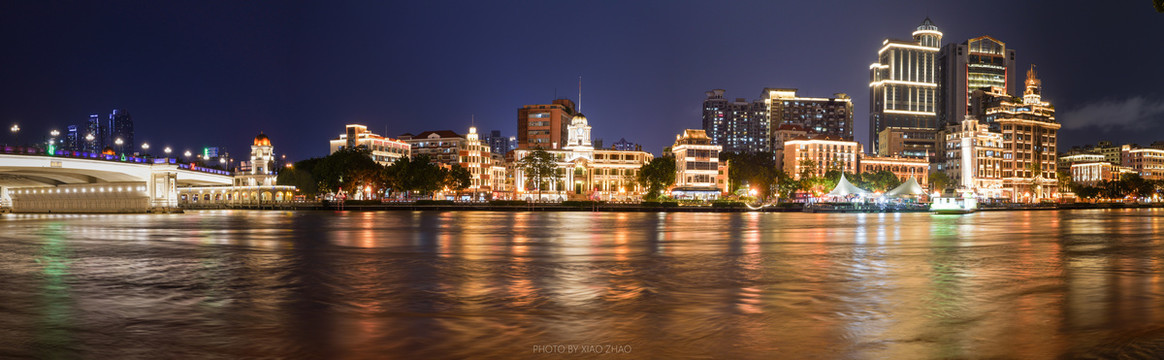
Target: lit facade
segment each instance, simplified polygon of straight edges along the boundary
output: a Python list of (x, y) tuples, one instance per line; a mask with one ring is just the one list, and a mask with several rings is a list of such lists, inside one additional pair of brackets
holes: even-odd
[(350, 124), (345, 127), (346, 132), (337, 138), (329, 141), (329, 154), (347, 148), (365, 147), (371, 151), (370, 157), (379, 164), (387, 166), (399, 159), (411, 156), (411, 145), (402, 141), (381, 136), (368, 131), (366, 126), (357, 124)]
[(887, 128), (907, 128), (935, 132), (939, 129), (937, 119), (938, 55), (943, 35), (935, 24), (927, 17), (912, 33), (912, 41), (885, 39), (878, 53), (878, 61), (870, 65), (870, 132), (872, 139), (872, 153), (882, 154), (880, 139), (878, 135)]
[(552, 149), (544, 150), (555, 157), (558, 176), (557, 180), (548, 180), (540, 189), (518, 164), (535, 149), (518, 148), (512, 152), (512, 161), (507, 163), (513, 180), (506, 185), (512, 188), (512, 198), (520, 200), (545, 200), (552, 201), (575, 200), (626, 201), (640, 200), (646, 189), (638, 185), (637, 178), (641, 167), (654, 158), (649, 152), (637, 151), (595, 149), (592, 145), (590, 134), (591, 127), (583, 114), (576, 114), (567, 127), (568, 136), (564, 149)]
[(692, 198), (709, 199), (715, 199), (722, 193), (727, 191), (726, 166), (721, 166), (719, 157), (722, 147), (714, 144), (703, 130), (687, 129), (684, 133), (676, 135), (676, 141), (671, 149), (676, 163), (676, 181), (675, 186), (672, 190), (673, 195), (677, 192), (687, 195)]
[(1069, 172), (1074, 183), (1089, 186), (1094, 186), (1101, 182), (1106, 181), (1118, 180), (1122, 174), (1129, 173), (1137, 173), (1134, 169), (1129, 168), (1101, 161), (1099, 162), (1086, 162), (1072, 163), (1069, 167)]
[(971, 116), (964, 119), (960, 124), (948, 126), (941, 134), (944, 138), (940, 142), (945, 163), (943, 169), (948, 177), (952, 180), (954, 187), (973, 191), (981, 197), (995, 199), (1007, 199), (1011, 196), (1003, 190), (1003, 161), (1004, 139), (1001, 133), (990, 131), (989, 127)]
[(444, 165), (448, 166), (455, 165), (459, 162), (459, 155), (461, 150), (464, 146), (466, 141), (465, 137), (450, 130), (441, 130), (439, 131), (427, 131), (414, 135), (410, 133), (406, 133), (399, 136), (400, 141), (410, 144), (410, 150), (413, 157), (421, 155), (427, 155), (432, 163)]
[[(997, 88), (1004, 94), (1010, 94), (1017, 89), (1014, 83), (1018, 77), (1015, 71), (1015, 50), (1007, 48), (1006, 44), (989, 36), (980, 36), (959, 44), (951, 43), (943, 47), (938, 55), (938, 79), (937, 113), (939, 125), (944, 126), (960, 123), (970, 111), (970, 97), (974, 90), (982, 89)], [(989, 120), (979, 115), (978, 120), (989, 122)]]
[(1123, 165), (1146, 179), (1153, 180), (1159, 180), (1164, 179), (1164, 150), (1153, 148), (1135, 148), (1130, 145), (1124, 145), (1122, 148), (1122, 157)]
[(933, 129), (889, 127), (883, 130), (877, 135), (879, 145), (877, 155), (880, 156), (896, 156), (920, 158), (926, 158), (936, 155), (937, 147), (937, 134)]
[(711, 139), (713, 144), (723, 146), (723, 151), (736, 152), (757, 152), (770, 151), (769, 136), (771, 124), (768, 114), (768, 105), (762, 100), (748, 101), (743, 98), (738, 98), (734, 101), (730, 101), (724, 97), (724, 89), (716, 89), (706, 92), (707, 97), (703, 104), (703, 114), (702, 121), (703, 129)]
[(1041, 100), (1041, 83), (1032, 67), (1027, 73), (1026, 88), (1021, 102), (1013, 100), (1003, 100), (999, 106), (986, 109), (985, 114), (997, 122), (1003, 135), (1004, 144), (1002, 169), (1003, 173), (1003, 186), (1011, 192), (1011, 200), (1017, 202), (1035, 202), (1058, 197), (1057, 164), (1057, 132), (1061, 125), (1056, 122), (1054, 107), (1049, 103)]
[(1083, 154), (1065, 155), (1059, 156), (1057, 160), (1057, 167), (1058, 171), (1064, 171), (1071, 172), (1071, 169), (1074, 164), (1091, 163), (1106, 162), (1104, 155), (1097, 154), (1081, 153)]
[(808, 138), (809, 132), (803, 128), (797, 125), (782, 125), (772, 131), (772, 136), (771, 141), (774, 155), (777, 167), (783, 169), (784, 167), (783, 161), (784, 147), (784, 143), (789, 140), (804, 138)]
[(797, 96), (797, 89), (785, 89), (765, 88), (762, 94), (762, 100), (767, 107), (767, 112), (771, 126), (777, 128), (784, 125), (797, 125), (813, 133), (852, 141), (854, 127), (852, 113), (852, 102), (850, 97), (843, 93), (836, 93), (832, 98), (820, 98)]
[(518, 130), (517, 138), (518, 142), (517, 147), (521, 149), (532, 149), (536, 148), (549, 149), (562, 149), (568, 139), (567, 128), (576, 111), (575, 103), (568, 99), (556, 99), (550, 104), (526, 105), (518, 110), (517, 126)]
[(494, 163), (489, 144), (480, 140), (476, 127), (470, 127), (463, 146), (458, 151), (458, 164), (466, 169), (470, 175), (470, 186), (462, 192), (476, 199), (484, 199), (492, 197), (495, 186), (493, 179), (494, 173), (493, 169)]
[(860, 159), (859, 166), (861, 173), (875, 173), (881, 171), (887, 171), (891, 172), (900, 180), (904, 182), (913, 177), (921, 186), (928, 187), (929, 161), (923, 158), (911, 158), (895, 156), (889, 157), (885, 157), (867, 156)]
[(856, 173), (859, 165), (859, 159), (864, 150), (858, 142), (825, 137), (823, 138), (802, 138), (785, 141), (783, 151), (783, 167), (785, 172), (796, 180), (800, 179), (802, 171), (801, 162), (805, 160), (812, 161), (816, 170), (814, 176), (823, 177), (828, 170), (836, 170), (849, 173)]

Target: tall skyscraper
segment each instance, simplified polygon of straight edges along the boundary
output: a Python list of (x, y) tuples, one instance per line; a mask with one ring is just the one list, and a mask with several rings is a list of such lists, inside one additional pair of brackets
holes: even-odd
[(822, 98), (797, 96), (797, 89), (786, 89), (764, 88), (760, 101), (767, 107), (765, 111), (772, 128), (779, 128), (784, 125), (795, 125), (816, 134), (839, 138), (850, 142), (853, 138), (852, 100), (848, 95), (843, 93), (836, 93), (830, 98)]
[(77, 125), (69, 125), (64, 137), (62, 146), (63, 150), (74, 151), (79, 151), (83, 150), (81, 143), (83, 136), (80, 129)]
[(87, 131), (86, 133), (82, 135), (83, 146), (83, 150), (87, 152), (101, 152), (105, 146), (106, 127), (102, 125), (100, 114), (91, 114), (86, 125)]
[[(123, 109), (114, 109), (111, 113), (106, 124), (107, 129), (104, 134), (105, 146), (113, 147), (117, 152), (132, 152), (136, 149), (134, 138), (134, 128), (132, 118), (129, 113)], [(116, 143), (120, 138), (121, 144)]]
[(881, 153), (880, 133), (887, 128), (903, 128), (912, 131), (927, 131), (934, 132), (938, 129), (936, 97), (939, 80), (937, 76), (938, 60), (942, 34), (937, 27), (927, 16), (912, 34), (912, 41), (885, 39), (878, 53), (878, 61), (870, 65), (870, 138), (873, 146), (872, 153)]
[(971, 96), (975, 90), (991, 91), (991, 88), (999, 88), (1003, 94), (1012, 94), (1016, 89), (1014, 82), (1017, 75), (1014, 71), (1015, 65), (1015, 50), (1006, 48), (1006, 44), (989, 36), (980, 36), (959, 44), (950, 43), (943, 47), (938, 55), (938, 93), (937, 102), (938, 122), (940, 126), (959, 124), (971, 110), (969, 105)]
[(703, 104), (703, 112), (702, 121), (703, 129), (711, 140), (713, 145), (720, 145), (727, 152), (753, 152), (770, 151), (769, 138), (771, 123), (767, 113), (767, 106), (762, 100), (748, 101), (743, 98), (738, 98), (734, 101), (730, 101), (724, 97), (725, 89), (714, 89), (705, 93), (707, 97)]
[(518, 147), (524, 149), (540, 148), (545, 149), (560, 149), (566, 144), (568, 136), (567, 128), (576, 111), (575, 103), (568, 99), (558, 99), (549, 104), (526, 105), (518, 110)]

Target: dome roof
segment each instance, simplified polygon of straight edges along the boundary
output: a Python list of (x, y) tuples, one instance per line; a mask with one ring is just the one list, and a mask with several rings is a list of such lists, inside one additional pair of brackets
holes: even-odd
[(271, 144), (270, 140), (266, 135), (261, 132), (260, 133), (260, 134), (255, 137), (254, 140), (253, 145), (256, 146), (271, 146)]
[(923, 21), (923, 22), (915, 29), (919, 31), (928, 30), (935, 31), (939, 31), (938, 27), (934, 24), (930, 18), (926, 17)]
[(587, 118), (583, 114), (579, 112), (574, 115), (571, 122), (575, 124), (580, 123), (585, 123), (587, 122)]

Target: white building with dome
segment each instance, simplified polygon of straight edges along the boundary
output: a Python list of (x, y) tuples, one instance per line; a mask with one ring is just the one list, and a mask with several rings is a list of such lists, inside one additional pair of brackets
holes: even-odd
[[(516, 200), (543, 201), (586, 200), (603, 201), (639, 201), (646, 189), (638, 184), (637, 179), (640, 168), (652, 160), (653, 154), (642, 151), (603, 149), (594, 149), (591, 137), (591, 127), (583, 114), (579, 113), (572, 118), (567, 130), (568, 138), (565, 146), (561, 150), (547, 149), (557, 160), (558, 178), (542, 184), (539, 195), (538, 185), (528, 177), (520, 166), (515, 166), (513, 171), (512, 196)], [(537, 149), (518, 149), (513, 151), (513, 162), (516, 163)]]

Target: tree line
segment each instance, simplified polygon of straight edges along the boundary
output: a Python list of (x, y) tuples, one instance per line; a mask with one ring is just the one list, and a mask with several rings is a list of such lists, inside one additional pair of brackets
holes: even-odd
[(277, 179), (278, 185), (294, 185), (305, 194), (314, 195), (329, 193), (357, 193), (369, 188), (381, 195), (430, 196), (438, 190), (459, 191), (469, 187), (471, 183), (471, 174), (462, 166), (443, 167), (431, 162), (429, 157), (423, 154), (412, 157), (402, 157), (386, 167), (371, 159), (371, 150), (363, 146), (353, 148), (342, 149), (322, 158), (313, 158), (297, 162), (279, 172)]

